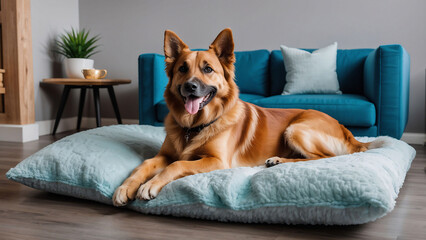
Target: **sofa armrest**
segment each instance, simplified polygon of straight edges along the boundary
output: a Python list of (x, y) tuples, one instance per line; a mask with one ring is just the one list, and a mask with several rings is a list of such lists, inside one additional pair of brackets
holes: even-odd
[(157, 54), (141, 54), (138, 60), (139, 82), (139, 124), (147, 124), (152, 125), (156, 122), (156, 118), (155, 105), (159, 102), (164, 99), (163, 95), (165, 89), (168, 82), (168, 78), (165, 72), (165, 67), (164, 56)]
[(400, 139), (407, 123), (409, 107), (409, 91), (410, 69), (410, 57), (404, 48), (399, 45), (385, 45), (378, 48), (369, 54), (364, 64), (364, 93), (367, 98), (375, 104), (376, 110), (376, 122), (378, 129), (378, 135), (386, 135)]

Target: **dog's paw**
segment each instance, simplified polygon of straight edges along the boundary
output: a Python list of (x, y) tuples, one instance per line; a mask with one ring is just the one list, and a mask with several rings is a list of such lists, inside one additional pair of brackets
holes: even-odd
[(152, 179), (153, 180), (151, 180), (140, 186), (136, 195), (136, 198), (142, 200), (151, 200), (155, 198), (158, 194), (161, 189), (161, 186)]
[(278, 157), (272, 157), (268, 159), (265, 162), (265, 166), (267, 167), (271, 167), (276, 165), (282, 162), (281, 161), (282, 158)]
[(130, 200), (127, 194), (128, 190), (128, 187), (124, 185), (123, 185), (119, 187), (118, 187), (114, 193), (112, 200), (113, 200), (113, 205), (117, 207), (125, 206), (129, 201)]

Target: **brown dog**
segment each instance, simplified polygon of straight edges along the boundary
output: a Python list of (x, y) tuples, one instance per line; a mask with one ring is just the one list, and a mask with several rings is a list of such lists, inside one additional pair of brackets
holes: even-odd
[(231, 29), (225, 29), (216, 38), (207, 51), (191, 51), (185, 43), (172, 31), (165, 31), (164, 46), (166, 69), (169, 80), (164, 96), (170, 112), (164, 121), (167, 135), (159, 153), (153, 158), (145, 161), (133, 171), (131, 175), (114, 193), (113, 202), (115, 206), (122, 206), (135, 198), (147, 200), (153, 199), (166, 184), (181, 177), (221, 169), (243, 166), (257, 166), (265, 163), (267, 167), (282, 163), (312, 160), (368, 150), (368, 143), (358, 142), (348, 130), (335, 119), (319, 111), (295, 109), (267, 109), (239, 100), (238, 88), (234, 80), (234, 45)]

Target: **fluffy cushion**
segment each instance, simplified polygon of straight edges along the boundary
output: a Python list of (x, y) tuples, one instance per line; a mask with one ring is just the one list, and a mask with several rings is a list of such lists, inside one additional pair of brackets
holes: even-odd
[[(143, 213), (162, 214), (224, 221), (305, 224), (358, 224), (372, 221), (383, 216), (394, 208), (396, 198), (415, 153), (413, 148), (401, 141), (387, 137), (380, 137), (375, 140), (375, 144), (382, 147), (365, 152), (314, 161), (281, 164), (270, 168), (260, 167), (243, 167), (209, 172), (185, 177), (172, 182), (164, 187), (155, 200), (148, 201), (134, 201), (127, 207)], [(99, 128), (71, 135), (48, 146), (21, 162), (7, 173), (8, 178), (31, 187), (51, 192), (93, 200), (112, 205), (111, 198), (115, 190), (130, 173), (137, 166), (145, 159), (152, 157), (158, 152), (165, 135), (163, 127), (131, 125), (119, 125)], [(375, 138), (358, 138), (362, 141), (371, 141)]]
[(287, 82), (284, 87), (283, 95), (313, 93), (318, 94), (322, 93), (335, 94), (341, 94), (337, 77), (336, 68), (337, 44), (336, 42), (331, 45), (314, 51), (311, 53), (307, 51), (295, 48), (291, 48), (281, 45), (281, 49), (283, 57), (286, 73), (286, 80)]

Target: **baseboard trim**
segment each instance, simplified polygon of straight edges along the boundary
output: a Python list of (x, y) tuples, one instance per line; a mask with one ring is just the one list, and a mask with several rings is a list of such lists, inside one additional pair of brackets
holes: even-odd
[(404, 133), (403, 134), (401, 140), (404, 141), (409, 144), (414, 144), (425, 145), (426, 143), (426, 134), (424, 133), (412, 133), (406, 132)]
[(21, 143), (37, 140), (39, 139), (39, 126), (36, 122), (32, 124), (17, 125), (11, 124), (0, 124), (0, 141), (15, 142), (23, 142)]
[[(77, 117), (72, 117), (68, 118), (61, 118), (61, 119), (58, 126), (57, 133), (68, 131), (74, 129), (76, 129), (77, 121)], [(39, 124), (39, 135), (41, 136), (51, 134), (53, 130), (55, 120), (46, 120), (42, 121), (35, 122)]]

